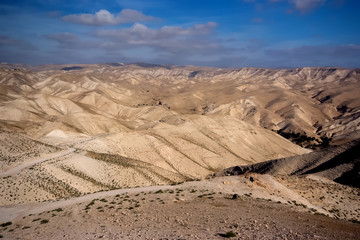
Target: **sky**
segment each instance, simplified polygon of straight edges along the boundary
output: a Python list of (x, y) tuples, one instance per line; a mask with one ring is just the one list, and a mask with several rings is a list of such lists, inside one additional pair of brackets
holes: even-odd
[(48, 64), (102, 63), (127, 62), (143, 62), (157, 64), (191, 65), (225, 67), (258, 67), (281, 68), (329, 66), (338, 67), (355, 68), (360, 67), (360, 1), (356, 0), (111, 0), (90, 1), (86, 0), (0, 0), (0, 62), (29, 64), (33, 65)]

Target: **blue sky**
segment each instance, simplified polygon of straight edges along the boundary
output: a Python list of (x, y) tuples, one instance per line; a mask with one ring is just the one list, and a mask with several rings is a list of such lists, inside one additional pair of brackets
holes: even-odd
[(270, 67), (274, 68), (319, 66), (360, 67), (360, 1), (354, 0), (197, 0), (107, 0), (97, 1), (81, 0), (77, 1), (57, 0), (30, 0), (15, 1), (1, 0), (0, 5), (0, 62), (33, 64), (68, 63), (142, 62), (166, 64), (229, 67)]

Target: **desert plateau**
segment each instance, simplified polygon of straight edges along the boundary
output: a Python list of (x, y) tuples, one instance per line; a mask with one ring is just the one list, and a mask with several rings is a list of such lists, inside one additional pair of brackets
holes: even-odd
[(110, 63), (106, 64), (48, 65), (35, 66), (8, 64), (0, 64), (0, 237), (7, 239), (219, 239), (234, 237), (238, 239), (360, 239), (360, 191), (359, 187), (360, 145), (360, 71), (356, 69), (322, 67), (285, 69), (245, 68), (225, 68), (127, 63)]

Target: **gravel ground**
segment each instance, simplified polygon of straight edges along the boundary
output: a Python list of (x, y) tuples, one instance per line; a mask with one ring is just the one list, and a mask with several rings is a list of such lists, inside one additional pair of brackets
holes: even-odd
[(360, 224), (334, 219), (326, 216), (299, 211), (301, 207), (288, 204), (278, 203), (264, 199), (254, 198), (247, 195), (235, 195), (218, 192), (214, 192), (210, 189), (194, 187), (125, 194), (101, 198), (29, 216), (12, 221), (10, 225), (0, 227), (0, 234), (6, 239), (221, 239), (234, 235), (233, 239), (360, 239)]

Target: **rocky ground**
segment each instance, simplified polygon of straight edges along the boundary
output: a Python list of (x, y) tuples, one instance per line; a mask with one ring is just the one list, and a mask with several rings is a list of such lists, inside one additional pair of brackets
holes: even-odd
[[(235, 176), (219, 178), (205, 181), (190, 182), (174, 186), (153, 187), (124, 190), (115, 190), (109, 196), (109, 192), (99, 193), (104, 195), (89, 196), (81, 201), (68, 200), (69, 204), (64, 204), (64, 200), (53, 203), (41, 203), (37, 205), (27, 205), (27, 211), (23, 211), (2, 223), (0, 233), (5, 239), (152, 239), (221, 239), (232, 236), (236, 239), (358, 239), (360, 235), (360, 226), (357, 220), (350, 221), (340, 220), (336, 215), (326, 216), (318, 211), (295, 201), (286, 201), (285, 197), (257, 190), (249, 178)], [(355, 212), (359, 212), (359, 193), (352, 193), (354, 203), (343, 197), (342, 205), (350, 205), (356, 208)], [(292, 184), (294, 180), (288, 180), (285, 184)], [(47, 208), (47, 204), (53, 204), (51, 209)], [(251, 175), (252, 179), (257, 179), (256, 175)]]

